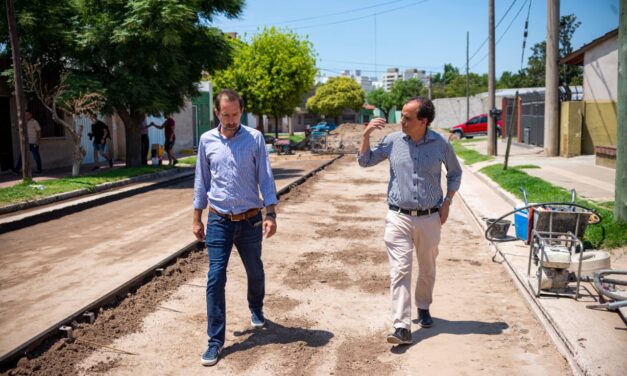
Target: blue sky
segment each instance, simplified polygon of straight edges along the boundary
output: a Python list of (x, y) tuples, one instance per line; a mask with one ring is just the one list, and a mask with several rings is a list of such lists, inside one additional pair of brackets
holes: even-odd
[[(444, 63), (451, 63), (463, 71), (465, 66), (466, 44), (466, 32), (470, 31), (470, 55), (475, 55), (470, 62), (470, 71), (481, 74), (488, 71), (488, 43), (481, 46), (488, 38), (488, 0), (316, 0), (248, 0), (240, 19), (214, 18), (214, 25), (226, 32), (233, 31), (250, 36), (265, 25), (270, 26), (288, 27), (311, 41), (317, 54), (317, 65), (321, 72), (329, 76), (337, 75), (344, 69), (361, 69), (363, 75), (374, 76), (376, 71), (380, 77), (387, 67), (397, 67), (402, 70), (412, 67), (434, 72), (442, 71)], [(504, 71), (516, 71), (520, 70), (524, 24), (531, 1), (529, 16), (529, 30), (524, 59), (525, 67), (532, 46), (546, 38), (546, 0), (499, 0), (495, 0), (495, 24), (502, 20), (496, 31), (496, 68), (497, 78)], [(576, 49), (618, 26), (619, 0), (561, 0), (560, 15), (575, 14), (581, 25), (574, 34), (572, 45)]]

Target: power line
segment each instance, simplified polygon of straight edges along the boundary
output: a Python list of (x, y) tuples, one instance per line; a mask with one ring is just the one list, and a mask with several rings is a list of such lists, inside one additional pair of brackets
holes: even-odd
[(392, 67), (405, 68), (414, 68), (427, 71), (430, 70), (438, 70), (442, 68), (440, 66), (436, 67), (425, 67), (402, 65), (397, 64), (377, 63), (369, 63), (353, 61), (338, 60), (332, 59), (320, 59), (323, 61), (327, 62), (340, 63), (358, 65), (376, 66), (381, 65)]
[[(385, 14), (416, 5), (426, 2), (430, 0), (420, 0), (398, 7), (385, 10), (379, 12), (373, 13), (367, 15), (349, 18), (332, 22), (328, 22), (317, 24), (290, 27), (290, 29), (295, 30), (305, 29), (319, 27), (327, 27), (333, 25), (351, 22), (379, 15)], [(238, 29), (241, 31), (253, 31), (257, 29)], [(262, 26), (269, 26), (267, 25), (259, 25)]]
[(521, 66), (520, 70), (524, 69), (523, 68), (524, 55), (525, 51), (526, 42), (528, 35), (528, 28), (530, 12), (532, 0), (529, 0), (529, 4), (528, 11), (525, 23), (523, 37), (522, 51), (521, 58)]
[[(365, 10), (379, 7), (387, 5), (394, 3), (400, 3), (406, 0), (394, 0), (365, 7), (350, 9), (345, 11), (323, 14), (321, 15), (308, 17), (295, 19), (276, 22), (271, 23), (274, 25), (280, 25), (285, 24), (316, 19), (330, 17), (340, 15), (345, 15), (349, 13), (359, 12)], [(246, 28), (255, 28), (266, 25), (268, 24), (257, 24), (255, 25), (242, 25), (239, 27)]]
[[(506, 11), (501, 17), (497, 23), (495, 27), (496, 30), (498, 27), (507, 15), (517, 1), (518, 0), (513, 0), (512, 2)], [(468, 60), (470, 62), (474, 57), (485, 45), (488, 41), (487, 37), (482, 43), (473, 53)], [(466, 66), (466, 64), (465, 63), (464, 66), (464, 70)]]
[[(525, 0), (521, 7), (513, 18), (508, 26), (496, 42), (496, 46), (500, 42), (510, 28), (514, 22), (518, 17), (526, 4), (529, 0)], [(474, 68), (482, 62), (488, 57), (488, 54), (485, 54), (482, 58), (470, 67), (470, 70)]]

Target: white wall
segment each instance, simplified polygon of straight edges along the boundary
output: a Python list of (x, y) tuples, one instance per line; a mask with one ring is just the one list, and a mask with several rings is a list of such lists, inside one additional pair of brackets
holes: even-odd
[(584, 59), (584, 101), (617, 101), (618, 63), (618, 38), (617, 36), (596, 46), (585, 52)]
[[(466, 121), (466, 97), (458, 97), (454, 98), (441, 98), (433, 100), (436, 114), (435, 118), (431, 125), (434, 128), (448, 128)], [(470, 117), (487, 112), (487, 98), (485, 99), (475, 96), (470, 97)], [(500, 107), (500, 101), (497, 97), (497, 108)]]

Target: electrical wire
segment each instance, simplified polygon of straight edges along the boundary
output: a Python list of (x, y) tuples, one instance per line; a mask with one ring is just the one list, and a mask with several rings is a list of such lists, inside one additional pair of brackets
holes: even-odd
[[(508, 31), (521, 13), (525, 6), (528, 0), (525, 0), (525, 1), (520, 8), (505, 30), (498, 39), (494, 45), (498, 45)], [(474, 68), (482, 62), (489, 56), (489, 52), (488, 52), (478, 61), (470, 67), (470, 70)]]
[(523, 41), (522, 47), (521, 62), (521, 66), (520, 70), (524, 69), (523, 68), (523, 64), (525, 51), (526, 42), (528, 35), (528, 28), (530, 13), (531, 6), (532, 0), (529, 0), (529, 6), (524, 28)]
[[(383, 6), (404, 1), (405, 0), (396, 0), (380, 3), (365, 7), (350, 9), (345, 11), (323, 14), (321, 15), (308, 17), (295, 19), (276, 22), (272, 22), (273, 25), (280, 25), (310, 20), (322, 18), (331, 17), (339, 15), (345, 15), (349, 13), (352, 13)], [(239, 27), (246, 28), (253, 28), (262, 27), (268, 24), (256, 24), (254, 25), (242, 25)]]
[[(351, 22), (371, 17), (385, 14), (406, 8), (424, 3), (430, 0), (420, 0), (401, 6), (361, 16), (344, 19), (332, 22), (327, 22), (316, 24), (300, 26), (293, 26), (289, 28), (293, 30), (297, 30), (313, 28), (334, 25)], [(257, 25), (257, 28), (246, 28), (234, 27), (239, 31), (256, 31), (260, 27), (266, 26), (269, 24), (265, 24), (261, 25)]]
[[(507, 15), (517, 1), (518, 0), (513, 0), (512, 2), (506, 11), (501, 17), (497, 23), (495, 27), (495, 31)], [(488, 36), (483, 42), (473, 53), (468, 60), (469, 63), (473, 58), (483, 47), (488, 42), (489, 38)], [(464, 64), (463, 69), (467, 68), (466, 67), (466, 64)]]

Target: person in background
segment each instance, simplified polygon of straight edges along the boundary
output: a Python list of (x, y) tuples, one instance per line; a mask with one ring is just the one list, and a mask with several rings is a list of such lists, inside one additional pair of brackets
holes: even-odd
[(171, 115), (172, 114), (165, 114), (166, 119), (162, 125), (157, 125), (151, 122), (150, 126), (153, 126), (159, 129), (164, 129), (165, 137), (165, 143), (164, 148), (168, 156), (169, 164), (174, 167), (178, 162), (176, 158), (173, 153), (173, 147), (176, 139), (175, 130), (175, 122)]
[(148, 129), (151, 125), (147, 124), (147, 117), (143, 120), (140, 130), (141, 140), (141, 161), (142, 165), (147, 165), (148, 163), (149, 142)]
[[(25, 116), (29, 149), (31, 152), (36, 163), (37, 168), (36, 173), (42, 173), (42, 163), (40, 154), (39, 149), (41, 138), (41, 128), (37, 120), (33, 118), (32, 110), (27, 109), (25, 112)], [(19, 173), (22, 167), (22, 157), (20, 153), (14, 172)]]
[(112, 159), (108, 156), (106, 152), (107, 140), (111, 138), (110, 132), (108, 126), (102, 121), (98, 119), (96, 115), (91, 115), (92, 122), (92, 126), (91, 133), (87, 134), (89, 135), (91, 141), (93, 138), (93, 157), (95, 165), (92, 170), (96, 170), (100, 168), (100, 164), (98, 155), (101, 155), (104, 159), (108, 161), (109, 167), (113, 167), (113, 163)]

